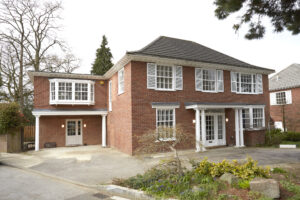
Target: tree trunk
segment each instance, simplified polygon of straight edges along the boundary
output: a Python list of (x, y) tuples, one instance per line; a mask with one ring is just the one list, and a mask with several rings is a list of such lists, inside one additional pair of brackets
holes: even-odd
[(286, 131), (286, 125), (285, 112), (285, 107), (286, 106), (282, 105), (282, 113), (283, 127), (285, 133)]
[(178, 153), (176, 149), (177, 148), (175, 148), (172, 146), (170, 146), (170, 148), (174, 153), (174, 158), (175, 156), (177, 166), (175, 167), (177, 167), (177, 171), (181, 177), (184, 173), (183, 172), (183, 171), (180, 158), (179, 157)]

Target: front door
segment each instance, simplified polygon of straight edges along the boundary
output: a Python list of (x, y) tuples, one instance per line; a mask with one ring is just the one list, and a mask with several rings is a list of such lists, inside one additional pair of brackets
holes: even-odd
[(73, 119), (71, 120), (66, 120), (66, 146), (81, 145), (82, 145), (82, 120), (78, 119), (74, 120)]
[(219, 114), (215, 113), (213, 114), (206, 114), (206, 141), (205, 146), (213, 146), (224, 145), (226, 144), (225, 131), (225, 118), (224, 114)]

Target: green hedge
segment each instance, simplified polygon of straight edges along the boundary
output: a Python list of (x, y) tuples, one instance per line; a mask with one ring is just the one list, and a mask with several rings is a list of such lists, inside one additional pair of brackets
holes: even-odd
[(292, 141), (296, 142), (300, 141), (300, 133), (298, 132), (283, 132), (279, 129), (273, 129), (275, 130), (268, 131), (266, 134), (266, 144), (269, 145), (278, 145), (284, 141)]
[(4, 103), (0, 104), (0, 134), (6, 134), (21, 127), (22, 121), (22, 116), (20, 112), (19, 105), (15, 103)]
[(295, 142), (300, 141), (300, 133), (298, 132), (288, 132), (284, 134), (287, 134), (285, 135), (285, 139), (283, 140), (290, 141), (297, 141)]

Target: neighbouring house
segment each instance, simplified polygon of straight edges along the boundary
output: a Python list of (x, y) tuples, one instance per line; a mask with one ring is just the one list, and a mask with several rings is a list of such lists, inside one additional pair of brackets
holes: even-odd
[(271, 119), (274, 123), (275, 127), (284, 130), (284, 126), (287, 131), (295, 131), (300, 132), (300, 64), (293, 64), (279, 72), (273, 76), (269, 80), (270, 104), (270, 113)]
[[(241, 61), (194, 42), (161, 36), (140, 50), (128, 52), (103, 76), (76, 74), (37, 72), (29, 72), (30, 77), (34, 84), (34, 114), (36, 118), (36, 151), (43, 147), (50, 142), (54, 142), (58, 146), (101, 144), (107, 146), (114, 147), (125, 153), (132, 155), (138, 146), (137, 136), (162, 126), (172, 127), (179, 124), (183, 127), (187, 134), (192, 134), (195, 139), (184, 148), (196, 148), (198, 152), (203, 143), (205, 147), (254, 145), (264, 143), (266, 125), (269, 119), (269, 90), (268, 74), (274, 73), (274, 70), (255, 66)], [(176, 139), (176, 133), (168, 133), (156, 136), (168, 141)]]

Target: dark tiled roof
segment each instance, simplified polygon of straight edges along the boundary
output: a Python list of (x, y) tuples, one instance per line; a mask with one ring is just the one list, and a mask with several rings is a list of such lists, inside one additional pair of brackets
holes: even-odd
[(291, 88), (300, 87), (300, 64), (292, 64), (283, 70), (279, 72), (273, 76), (269, 79), (269, 90), (271, 90), (271, 91)]
[(246, 68), (268, 70), (273, 71), (273, 70), (252, 65), (239, 60), (219, 52), (204, 46), (195, 42), (179, 39), (161, 36), (140, 50), (136, 51), (126, 52), (129, 54), (136, 54), (156, 56), (168, 58), (180, 59), (199, 62), (204, 62), (211, 63), (228, 65), (242, 67)]

